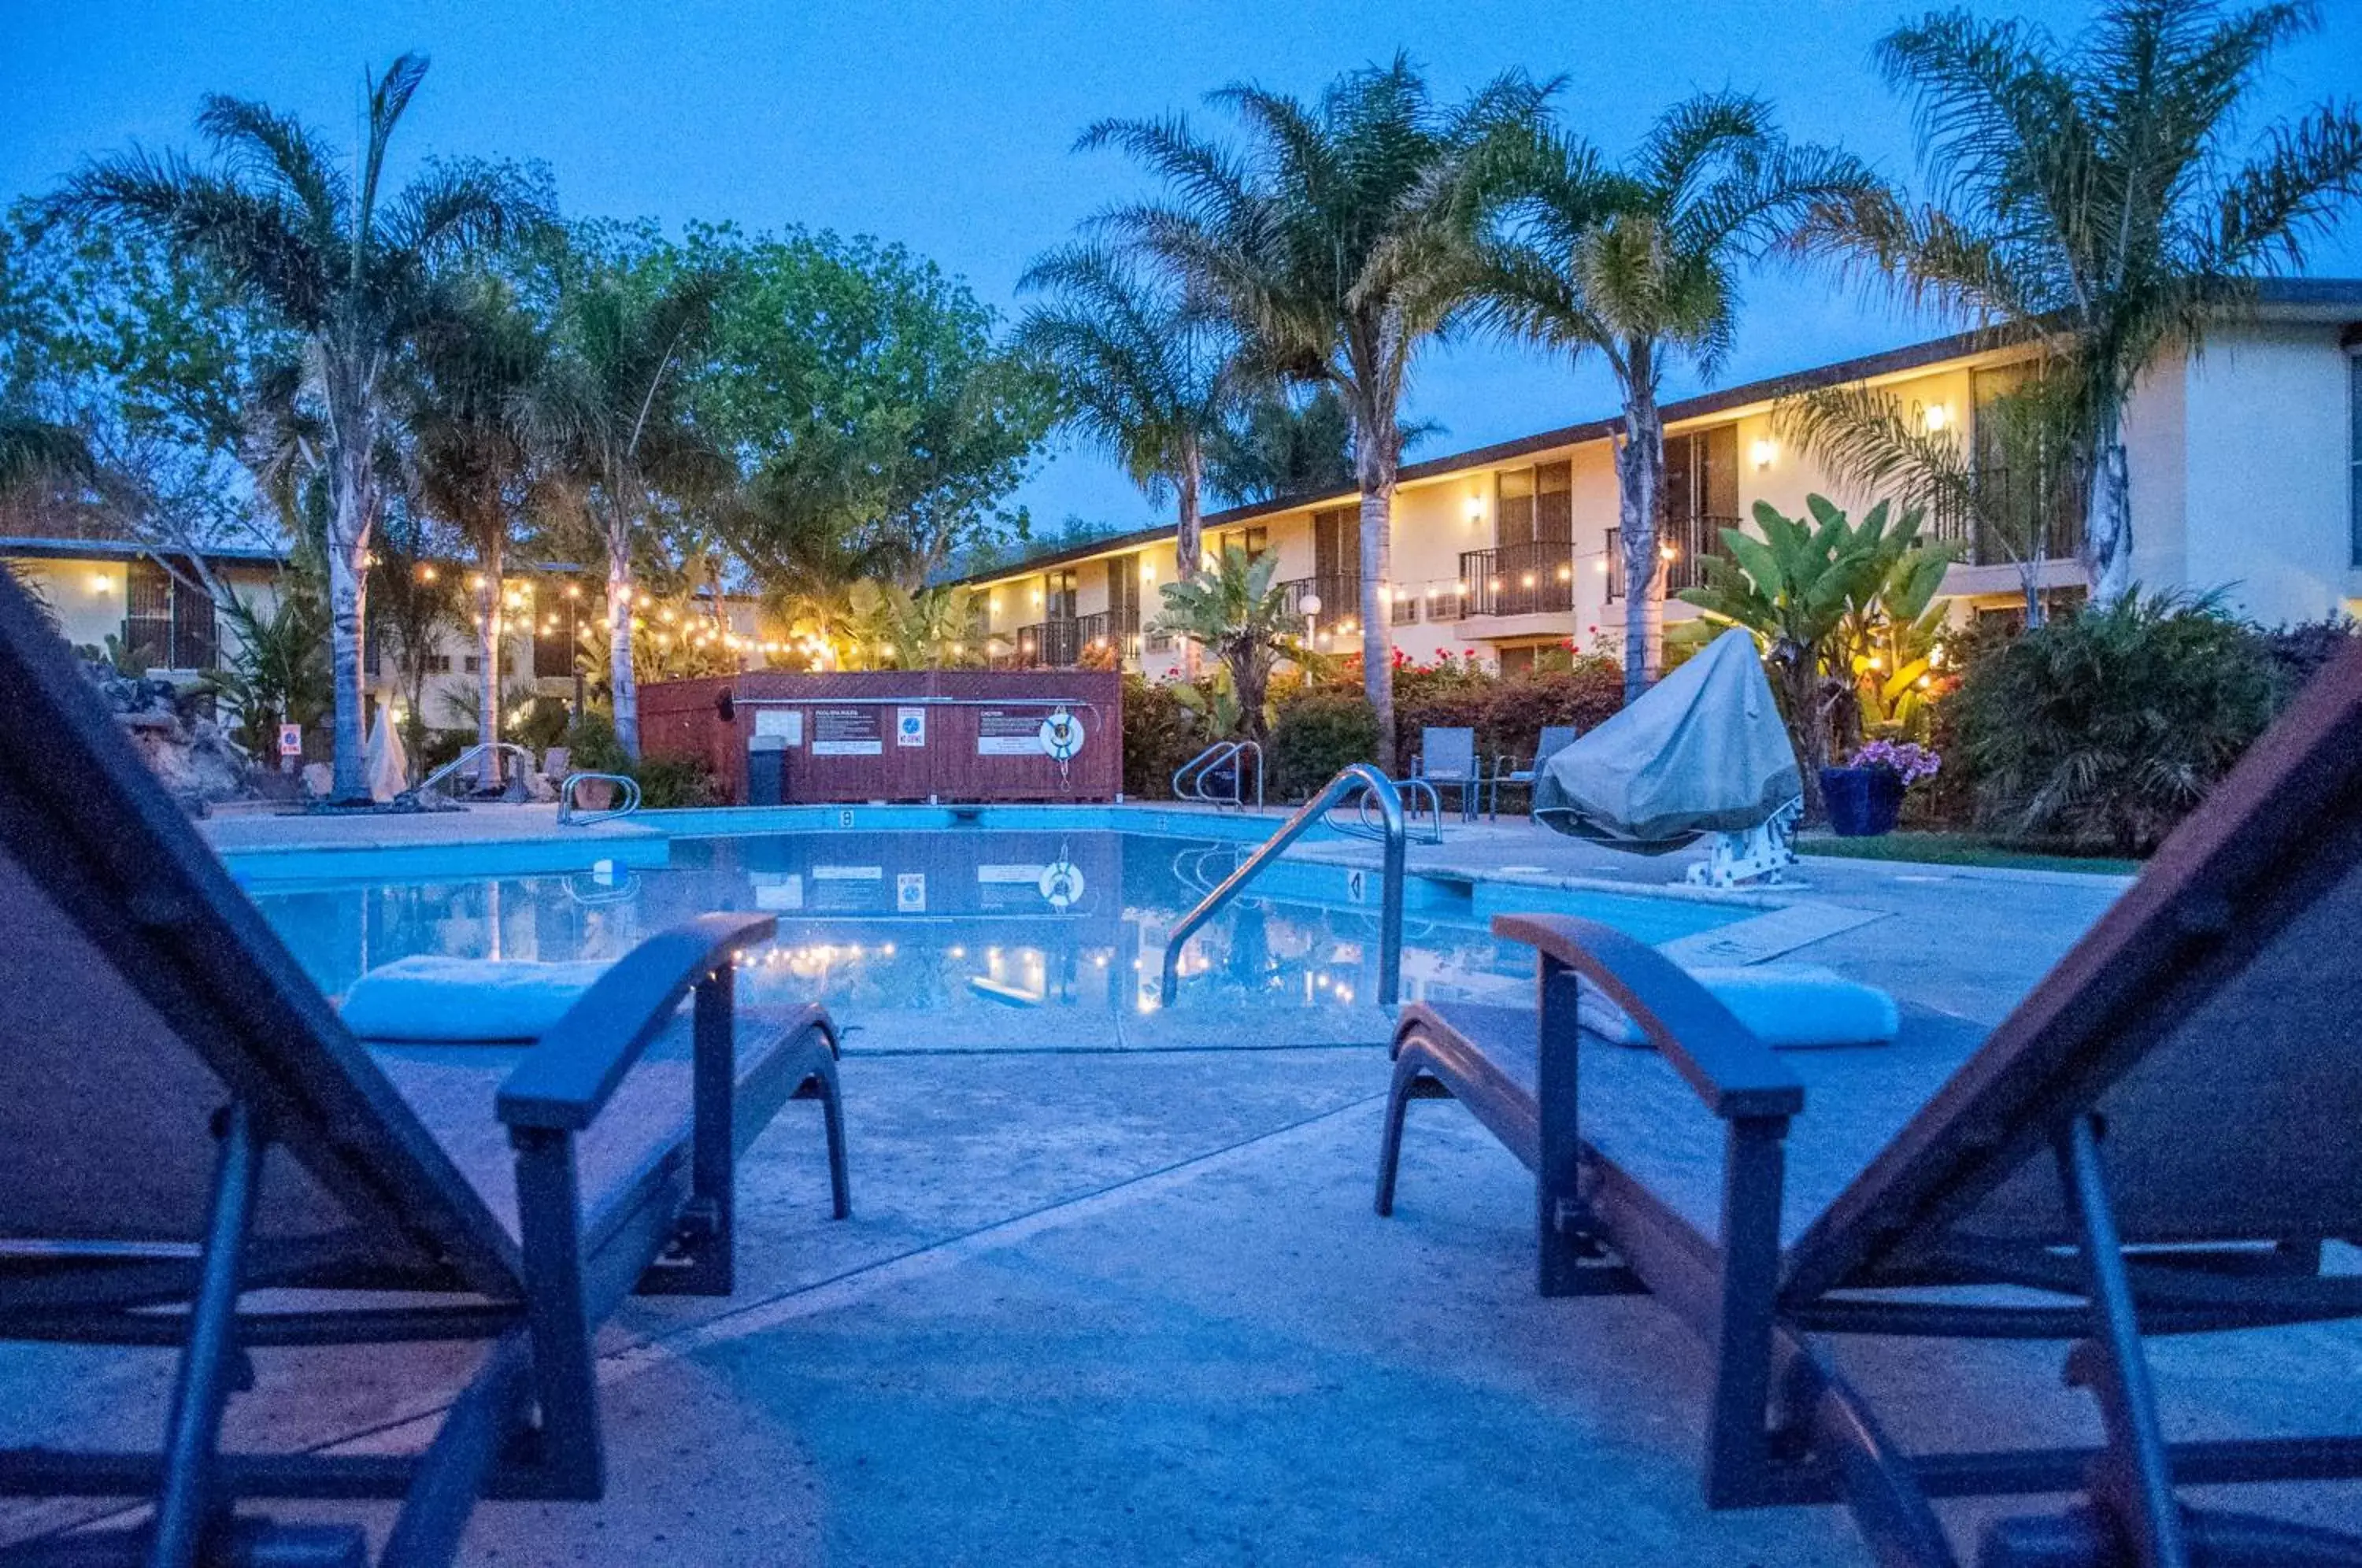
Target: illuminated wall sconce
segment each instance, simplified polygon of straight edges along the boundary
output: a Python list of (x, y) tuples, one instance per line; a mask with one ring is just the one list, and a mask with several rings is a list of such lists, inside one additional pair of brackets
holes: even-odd
[(1140, 578), (1142, 582), (1152, 582), (1155, 580), (1156, 575), (1156, 567), (1152, 563), (1143, 562), (1140, 569)]
[(1473, 526), (1482, 521), (1485, 515), (1485, 502), (1482, 495), (1470, 495), (1465, 503), (1464, 513), (1468, 525)]
[(1596, 571), (1602, 575), (1606, 575), (1609, 569), (1609, 562), (1603, 557), (1595, 562)]
[(1755, 439), (1750, 447), (1750, 455), (1754, 466), (1758, 470), (1768, 469), (1772, 465), (1776, 455), (1776, 445), (1770, 437)]
[(111, 577), (102, 572), (92, 576), (89, 581), (90, 591), (94, 595), (105, 596), (111, 592), (113, 587)]
[(1946, 429), (1949, 422), (1949, 410), (1944, 403), (1935, 403), (1926, 406), (1922, 413), (1922, 422), (1926, 432), (1931, 435), (1939, 434)]

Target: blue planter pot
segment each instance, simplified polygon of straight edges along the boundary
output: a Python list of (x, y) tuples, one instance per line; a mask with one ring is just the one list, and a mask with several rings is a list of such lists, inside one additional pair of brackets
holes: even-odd
[(1832, 831), (1839, 836), (1857, 837), (1878, 836), (1895, 829), (1904, 790), (1897, 775), (1885, 767), (1826, 767), (1818, 774), (1829, 813)]

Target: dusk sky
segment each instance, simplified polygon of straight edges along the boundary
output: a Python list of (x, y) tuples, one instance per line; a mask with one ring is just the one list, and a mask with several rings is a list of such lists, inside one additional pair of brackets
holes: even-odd
[[(1207, 90), (1242, 78), (1308, 95), (1338, 72), (1407, 50), (1450, 98), (1511, 67), (1567, 78), (1561, 110), (1603, 147), (1620, 152), (1663, 105), (1696, 89), (1732, 87), (1769, 95), (1794, 135), (1841, 141), (1894, 174), (1910, 170), (1906, 115), (1869, 63), (1873, 39), (1915, 7), (1841, 0), (1661, 0), (1650, 5), (1495, 4), (1445, 7), (1385, 0), (1255, 3), (835, 4), (808, 7), (710, 0), (624, 0), (154, 4), (9, 0), (0, 7), (0, 50), (18, 87), (0, 128), (0, 193), (42, 191), (89, 154), (128, 146), (188, 147), (196, 101), (210, 90), (261, 98), (349, 141), (364, 72), (408, 48), (430, 53), (434, 67), (402, 133), (402, 159), (473, 153), (546, 161), (570, 215), (656, 218), (670, 229), (691, 218), (877, 234), (935, 259), (1007, 315), (1020, 306), (1011, 287), (1028, 259), (1137, 184), (1117, 155), (1072, 153), (1076, 134), (1094, 118), (1188, 109), (1210, 128), (1223, 122), (1198, 103)], [(1418, 365), (1411, 412), (1443, 426), (1414, 456), (1437, 454), (1611, 411), (1606, 373), (1478, 339), (1434, 351)], [(1751, 282), (1737, 350), (1717, 379), (1725, 384), (1893, 345), (1931, 331), (1806, 276), (1770, 273)], [(2266, 99), (2270, 113), (2362, 88), (2362, 0), (2330, 0), (2324, 28), (2285, 52)], [(1071, 513), (1139, 525), (1158, 516), (1104, 458), (1059, 447), (1017, 495), (1046, 526)], [(2362, 216), (2314, 250), (2314, 274), (2362, 275)], [(2068, 29), (2086, 6), (1981, 4), (1980, 13), (2037, 12)]]

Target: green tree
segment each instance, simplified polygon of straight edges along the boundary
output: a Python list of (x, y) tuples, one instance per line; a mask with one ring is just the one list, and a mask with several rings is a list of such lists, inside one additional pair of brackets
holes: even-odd
[(435, 303), (432, 269), (439, 259), (495, 242), (541, 215), (537, 202), (504, 173), (476, 165), (437, 165), (396, 194), (383, 190), (387, 149), (428, 67), (425, 57), (405, 54), (369, 82), (363, 144), (353, 171), (305, 126), (259, 103), (215, 94), (204, 101), (197, 125), (218, 156), (218, 167), (203, 170), (176, 156), (133, 152), (92, 164), (71, 180), (53, 204), (63, 216), (127, 222), (207, 259), (249, 300), (303, 338), (308, 391), (323, 410), (324, 463), (331, 488), (326, 560), (332, 646), (336, 801), (359, 802), (369, 798), (363, 766), (361, 649), (366, 561), (383, 496), (378, 465), (391, 368)]
[[(1237, 724), (1250, 737), (1260, 739), (1267, 728), (1266, 698), (1273, 671), (1282, 659), (1312, 668), (1323, 662), (1298, 640), (1302, 624), (1285, 590), (1273, 582), (1277, 558), (1268, 553), (1251, 562), (1241, 547), (1226, 546), (1213, 567), (1191, 580), (1160, 585), (1163, 608), (1153, 623), (1154, 628), (1182, 636), (1211, 655), (1227, 673)], [(1218, 734), (1232, 726), (1217, 722)]]
[(1457, 195), (1473, 149), (1531, 111), (1537, 92), (1519, 76), (1503, 77), (1453, 110), (1440, 109), (1406, 58), (1386, 65), (1351, 72), (1332, 83), (1312, 105), (1248, 83), (1223, 88), (1209, 101), (1236, 116), (1247, 135), (1243, 151), (1204, 139), (1182, 118), (1101, 122), (1085, 134), (1083, 146), (1120, 148), (1164, 182), (1164, 198), (1112, 211), (1102, 221), (1112, 237), (1165, 265), (1184, 288), (1231, 316), (1254, 369), (1275, 377), (1333, 387), (1352, 414), (1360, 511), (1360, 613), (1364, 688), (1379, 718), (1383, 762), (1393, 766), (1393, 677), (1385, 592), (1389, 583), (1392, 504), (1403, 447), (1401, 408), (1418, 351), (1442, 335), (1468, 301), (1473, 271), (1468, 207)]
[(381, 660), (392, 660), (404, 699), (403, 719), (404, 745), (414, 763), (425, 756), (427, 724), (424, 703), (431, 657), (441, 649), (443, 634), (462, 624), (461, 583), (447, 569), (456, 541), (436, 517), (403, 498), (388, 506), (376, 534), (369, 580), (370, 635)]
[(1468, 190), (1488, 213), (1482, 288), (1487, 319), (1508, 334), (1572, 356), (1597, 353), (1616, 377), (1624, 415), (1615, 452), (1627, 604), (1624, 668), (1628, 702), (1653, 683), (1661, 668), (1665, 481), (1662, 379), (1677, 358), (1711, 378), (1735, 340), (1740, 268), (1789, 233), (1816, 204), (1871, 188), (1871, 179), (1857, 161), (1837, 150), (1786, 141), (1762, 101), (1719, 92), (1694, 96), (1665, 112), (1622, 166), (1610, 167), (1595, 149), (1539, 115), (1485, 142)]
[(946, 585), (911, 593), (894, 582), (866, 580), (853, 583), (845, 594), (852, 619), (847, 644), (857, 664), (873, 668), (929, 669), (969, 668), (984, 665), (988, 648), (977, 594), (966, 588)]
[(2114, 603), (2131, 589), (2132, 512), (2122, 417), (2136, 381), (2169, 339), (2197, 346), (2222, 314), (2249, 295), (2255, 275), (2301, 269), (2305, 246), (2362, 187), (2362, 116), (2351, 105), (2323, 104), (2243, 142), (2244, 121), (2278, 48), (2317, 23), (2317, 7), (2301, 0), (2238, 9), (2204, 0), (2111, 0), (2087, 31), (2066, 42), (2031, 20), (1981, 20), (1960, 9), (1933, 13), (1886, 36), (1877, 56), (1887, 80), (1914, 101), (1920, 154), (1935, 199), (1916, 204), (1890, 190), (1826, 205), (1802, 239), (1890, 282), (1904, 298), (2042, 341), (2078, 381), (2080, 467), (2087, 482), (2085, 562), (2095, 603)]
[(528, 428), (579, 505), (573, 515), (590, 524), (580, 542), (605, 557), (607, 591), (602, 661), (618, 742), (631, 757), (639, 756), (634, 632), (638, 561), (655, 546), (657, 513), (683, 496), (728, 485), (735, 472), (689, 418), (687, 385), (710, 344), (715, 307), (727, 283), (722, 273), (701, 270), (642, 269), (613, 253), (575, 257), (564, 264), (551, 356), (524, 405)]
[(1002, 527), (1001, 502), (1019, 482), (1055, 413), (1053, 388), (1031, 361), (995, 341), (995, 316), (965, 284), (896, 245), (798, 230), (751, 237), (727, 226), (692, 226), (682, 247), (659, 256), (663, 266), (726, 275), (730, 286), (717, 301), (712, 348), (697, 367), (687, 395), (697, 424), (763, 487), (763, 505), (720, 519), (728, 545), (767, 585), (810, 565), (810, 541), (831, 537), (870, 575), (886, 574), (913, 591), (941, 571), (954, 555)]
[(1193, 307), (1169, 276), (1145, 273), (1131, 258), (1100, 246), (1077, 244), (1037, 260), (1020, 280), (1020, 289), (1047, 293), (1048, 302), (1029, 311), (1021, 326), (1018, 344), (1048, 365), (1064, 396), (1064, 424), (1110, 452), (1154, 504), (1169, 492), (1176, 499), (1176, 574), (1185, 580), (1197, 575), (1201, 563), (1200, 518), (1208, 447), (1220, 433), (1236, 385), (1234, 337), (1220, 320)]

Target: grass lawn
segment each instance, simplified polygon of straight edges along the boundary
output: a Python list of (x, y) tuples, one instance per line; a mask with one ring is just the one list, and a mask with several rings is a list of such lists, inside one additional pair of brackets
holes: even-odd
[(1823, 834), (1799, 836), (1794, 845), (1799, 855), (1847, 858), (1992, 867), (2048, 870), (2123, 876), (2137, 875), (2143, 864), (2137, 860), (2051, 855), (2001, 846), (1976, 834), (1899, 830), (1875, 838), (1843, 838)]

